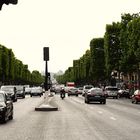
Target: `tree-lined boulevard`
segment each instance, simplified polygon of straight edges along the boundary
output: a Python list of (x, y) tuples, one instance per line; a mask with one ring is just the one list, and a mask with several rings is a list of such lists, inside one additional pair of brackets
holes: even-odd
[(45, 139), (54, 140), (86, 140), (84, 139), (93, 140), (133, 140), (131, 139), (139, 140), (139, 136), (140, 126), (139, 124), (140, 120), (140, 108), (139, 104), (132, 104), (130, 99), (124, 99), (126, 98), (118, 99), (107, 99), (106, 105), (96, 103), (84, 104), (84, 97), (81, 96), (77, 97), (73, 96), (67, 97), (62, 101), (59, 94), (53, 96), (55, 102), (58, 106), (58, 111), (46, 111), (48, 112), (40, 111), (35, 111), (35, 107), (43, 101), (44, 97), (31, 97), (27, 95), (25, 99), (20, 99), (14, 103), (14, 119), (11, 121), (9, 121), (5, 124), (0, 124), (0, 140), (6, 140), (10, 139), (15, 140), (47, 140)]

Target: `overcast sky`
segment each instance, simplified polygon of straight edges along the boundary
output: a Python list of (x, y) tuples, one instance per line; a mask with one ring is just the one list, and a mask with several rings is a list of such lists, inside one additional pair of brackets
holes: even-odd
[(57, 72), (60, 70), (65, 71), (68, 67), (73, 66), (73, 60), (78, 59), (82, 56), (89, 47), (90, 41), (94, 38), (102, 37), (104, 36), (106, 24), (112, 24), (112, 22), (120, 22), (121, 18), (121, 14), (126, 13), (136, 13), (140, 12), (140, 0), (18, 0), (18, 5), (3, 5), (2, 9), (0, 12), (0, 44), (12, 49), (17, 59), (22, 60), (23, 64), (27, 64), (30, 71), (34, 70), (38, 70), (40, 72), (45, 71), (45, 62), (43, 59), (43, 47), (49, 47), (50, 59), (48, 62), (48, 72)]

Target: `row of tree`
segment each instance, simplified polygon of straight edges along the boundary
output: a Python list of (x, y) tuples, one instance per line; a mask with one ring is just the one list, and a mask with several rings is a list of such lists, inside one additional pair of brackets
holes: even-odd
[(120, 75), (120, 71), (124, 75), (130, 74), (133, 72), (137, 72), (139, 68), (140, 64), (140, 17), (139, 13), (135, 14), (131, 14), (127, 13), (129, 14), (122, 14), (121, 17), (121, 22), (120, 22), (109, 24), (106, 25), (106, 30), (103, 38), (93, 38), (90, 42), (90, 49), (86, 51), (84, 55), (77, 60), (73, 60), (73, 66), (68, 68), (64, 73), (63, 75), (57, 76), (57, 81), (60, 83), (65, 83), (68, 81), (73, 81), (78, 84), (95, 83), (111, 79), (111, 74), (113, 71), (117, 71)]
[(12, 50), (13, 49), (9, 49), (2, 45), (0, 45), (0, 80), (1, 84), (23, 84), (38, 85), (42, 83), (44, 83), (44, 76), (40, 75), (42, 74), (38, 72), (40, 71), (35, 70), (31, 72), (29, 71), (28, 66), (28, 65), (23, 64), (23, 62), (17, 59), (14, 54)]

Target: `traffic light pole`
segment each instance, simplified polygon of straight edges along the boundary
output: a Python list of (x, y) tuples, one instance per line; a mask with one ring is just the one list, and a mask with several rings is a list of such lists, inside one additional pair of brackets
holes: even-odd
[(44, 47), (43, 49), (44, 57), (44, 61), (46, 61), (45, 75), (45, 81), (44, 86), (46, 92), (49, 88), (48, 83), (48, 67), (47, 62), (49, 59), (49, 47)]
[(47, 62), (46, 60), (46, 64), (45, 75), (45, 91), (49, 90), (48, 89), (48, 69)]

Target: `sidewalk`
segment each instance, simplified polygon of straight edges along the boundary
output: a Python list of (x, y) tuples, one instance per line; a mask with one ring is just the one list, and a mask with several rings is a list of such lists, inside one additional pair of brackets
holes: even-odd
[(42, 103), (36, 107), (35, 106), (35, 111), (57, 111), (58, 109), (58, 107), (54, 99), (54, 95), (52, 94), (48, 91), (47, 90), (44, 94), (44, 99)]

